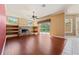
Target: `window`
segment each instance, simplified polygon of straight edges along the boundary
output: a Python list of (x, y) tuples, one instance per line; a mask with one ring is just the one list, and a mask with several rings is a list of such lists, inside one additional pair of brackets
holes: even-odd
[(12, 25), (16, 24), (17, 26), (18, 22), (17, 24), (18, 20), (16, 17), (9, 16), (7, 20), (7, 24), (14, 24)]
[(72, 33), (72, 26), (73, 24), (72, 23), (73, 19), (65, 19), (65, 32), (68, 33)]
[(32, 20), (28, 20), (28, 26), (32, 26), (33, 25), (33, 21)]
[(40, 26), (40, 31), (43, 32), (49, 32), (50, 28), (49, 23), (41, 23)]

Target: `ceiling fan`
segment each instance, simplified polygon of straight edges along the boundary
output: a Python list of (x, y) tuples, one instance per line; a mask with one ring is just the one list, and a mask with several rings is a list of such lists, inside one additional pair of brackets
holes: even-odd
[(35, 15), (35, 11), (33, 11), (32, 19), (35, 20), (35, 19), (39, 19), (38, 16)]

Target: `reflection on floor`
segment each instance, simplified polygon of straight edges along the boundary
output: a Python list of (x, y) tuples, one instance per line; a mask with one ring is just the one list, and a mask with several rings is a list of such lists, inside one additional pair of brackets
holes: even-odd
[(66, 43), (63, 53), (63, 55), (79, 55), (79, 37), (69, 36), (66, 37), (67, 41), (66, 39)]
[(4, 53), (2, 54), (7, 55), (28, 55), (29, 54), (38, 55), (43, 54), (41, 55), (47, 54), (51, 54), (51, 44), (52, 46), (51, 42), (52, 44), (49, 34), (42, 34), (38, 36), (33, 36), (35, 35), (31, 36), (20, 37), (7, 39), (6, 45), (4, 51)]

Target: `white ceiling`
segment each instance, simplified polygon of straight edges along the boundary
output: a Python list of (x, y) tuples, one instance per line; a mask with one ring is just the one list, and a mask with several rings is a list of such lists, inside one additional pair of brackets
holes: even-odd
[(42, 17), (47, 15), (52, 14), (55, 12), (59, 11), (60, 10), (64, 10), (66, 6), (67, 6), (69, 5), (61, 4), (46, 4), (46, 7), (42, 7), (42, 4), (7, 4), (6, 7), (6, 14), (9, 16), (13, 16), (20, 17), (24, 18), (31, 19), (31, 17), (33, 13), (34, 10), (35, 12), (35, 13), (38, 17)]
[(72, 5), (68, 7), (65, 13), (66, 14), (79, 14), (79, 4), (72, 4)]

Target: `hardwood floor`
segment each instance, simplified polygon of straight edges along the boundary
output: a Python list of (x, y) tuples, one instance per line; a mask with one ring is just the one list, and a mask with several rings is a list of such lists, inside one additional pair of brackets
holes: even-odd
[(20, 37), (12, 38), (8, 38), (6, 44), (4, 51), (4, 53), (2, 54), (7, 55), (48, 55), (52, 53), (51, 50), (52, 42), (50, 38), (50, 35), (48, 34), (43, 34), (39, 35), (35, 36), (36, 35), (28, 36)]
[(13, 38), (8, 38), (6, 41), (6, 43), (3, 54), (6, 55), (61, 55), (63, 51), (64, 45), (65, 38), (64, 40), (64, 38), (54, 37), (54, 35), (51, 39), (49, 34), (39, 34), (41, 35), (37, 35), (25, 36)]

